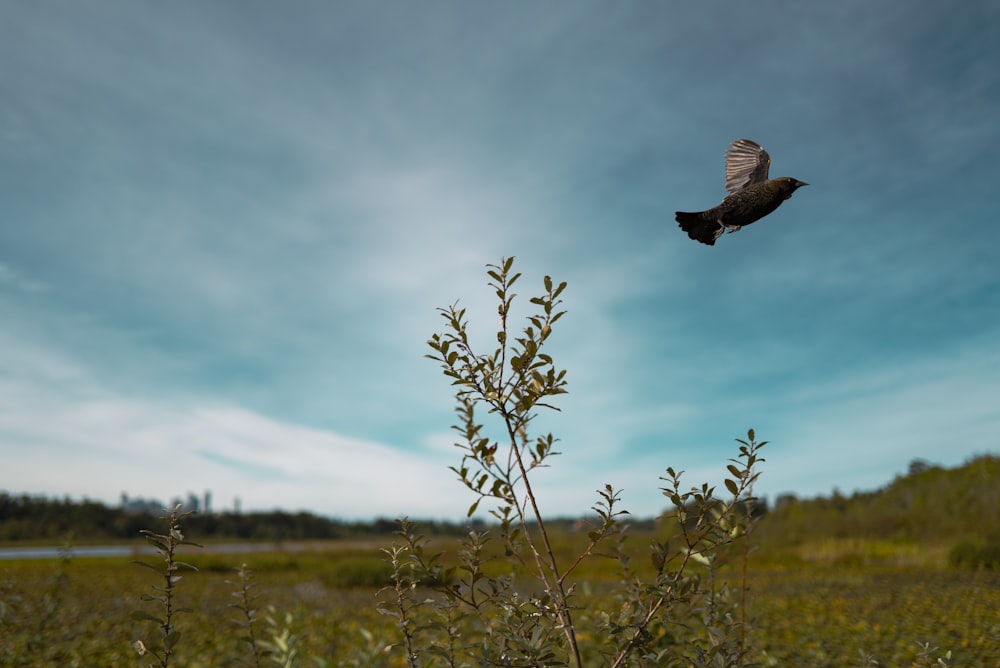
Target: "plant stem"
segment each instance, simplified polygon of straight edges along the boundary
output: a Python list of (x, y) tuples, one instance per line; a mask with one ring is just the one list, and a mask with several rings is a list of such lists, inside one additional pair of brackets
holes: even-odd
[[(549, 592), (555, 596), (558, 614), (566, 638), (573, 656), (574, 664), (579, 667), (583, 665), (568, 600), (559, 570), (558, 562), (554, 554), (546, 528), (536, 501), (517, 441), (517, 434), (513, 427), (512, 417), (503, 406), (502, 413), (507, 428), (513, 454), (525, 487), (525, 493), (538, 526), (546, 554), (547, 564), (545, 564), (530, 534), (520, 504), (515, 504), (521, 517), (521, 524), (527, 544), (530, 546), (540, 574)], [(550, 579), (549, 572), (554, 580)]]

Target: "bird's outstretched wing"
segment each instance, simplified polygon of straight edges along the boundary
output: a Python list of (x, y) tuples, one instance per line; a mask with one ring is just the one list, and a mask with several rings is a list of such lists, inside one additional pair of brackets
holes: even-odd
[(732, 193), (747, 186), (767, 180), (770, 161), (768, 153), (758, 144), (748, 139), (738, 139), (732, 143), (726, 153), (726, 173), (725, 188), (727, 192)]

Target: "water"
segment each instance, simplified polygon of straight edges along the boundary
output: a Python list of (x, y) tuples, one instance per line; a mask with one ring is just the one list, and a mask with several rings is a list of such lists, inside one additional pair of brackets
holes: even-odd
[[(155, 554), (155, 549), (147, 545), (109, 545), (105, 546), (73, 546), (70, 551), (70, 557), (130, 557)], [(0, 561), (9, 560), (57, 559), (62, 557), (63, 547), (0, 547)], [(183, 551), (188, 552), (193, 549), (200, 553), (223, 554), (231, 554), (274, 551), (281, 548), (276, 544), (245, 543), (241, 544), (224, 544), (207, 546), (203, 549), (185, 547)]]

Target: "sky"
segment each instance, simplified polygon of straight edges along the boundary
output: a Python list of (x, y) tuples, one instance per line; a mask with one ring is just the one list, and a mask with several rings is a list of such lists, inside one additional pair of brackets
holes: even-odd
[[(970, 0), (959, 12), (941, 3), (659, 2), (159, 2), (130, 0), (81, 2), (0, 3), (0, 491), (118, 502), (121, 494), (163, 500), (211, 489), (216, 508), (301, 510), (347, 519), (397, 516), (461, 520), (474, 498), (447, 468), (460, 463), (452, 391), (425, 342), (445, 327), (437, 309), (460, 301), (479, 350), (496, 346), (497, 313), (485, 266), (514, 256), (520, 324), (547, 276), (569, 283), (547, 351), (567, 373), (568, 391), (535, 425), (558, 438), (559, 455), (534, 480), (544, 514), (585, 514), (606, 483), (622, 491), (622, 507), (637, 516), (654, 516), (668, 505), (659, 490), (666, 467), (683, 470), (685, 485), (719, 484), (749, 427), (766, 441), (757, 494), (807, 497), (876, 489), (904, 472), (915, 458), (950, 467), (1000, 448), (1000, 226), (997, 204), (1000, 137), (1000, 4)], [(724, 196), (724, 149), (742, 136), (757, 141), (771, 153), (771, 174), (809, 182), (775, 213), (709, 247), (687, 239), (673, 213), (710, 208)]]

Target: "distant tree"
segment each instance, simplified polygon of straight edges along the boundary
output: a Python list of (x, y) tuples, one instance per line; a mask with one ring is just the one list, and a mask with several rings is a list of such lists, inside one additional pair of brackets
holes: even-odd
[(780, 510), (795, 503), (799, 500), (796, 495), (791, 493), (785, 493), (777, 496), (774, 503), (774, 510)]
[(908, 468), (908, 475), (912, 477), (928, 471), (931, 467), (929, 463), (926, 460), (917, 458), (911, 461)]

